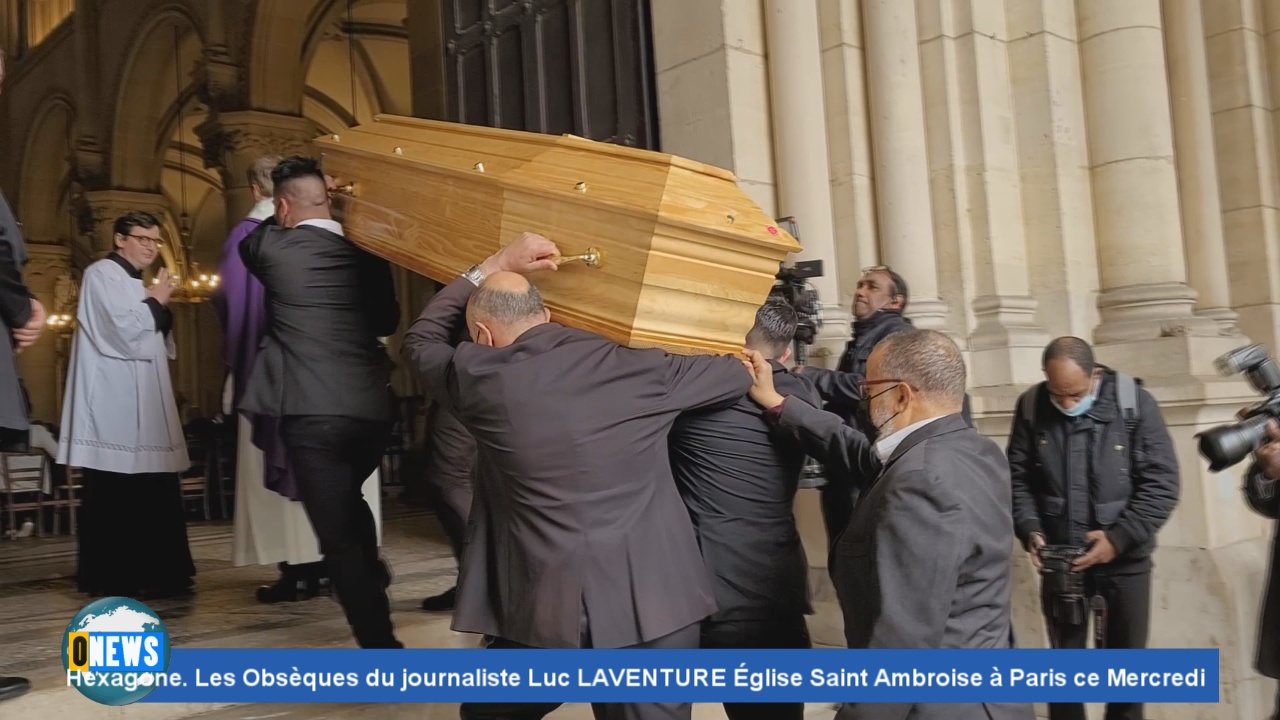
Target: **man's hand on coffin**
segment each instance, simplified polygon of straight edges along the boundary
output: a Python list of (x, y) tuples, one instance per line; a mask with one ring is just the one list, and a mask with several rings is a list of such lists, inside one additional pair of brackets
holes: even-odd
[(19, 352), (32, 345), (38, 340), (47, 320), (47, 314), (43, 305), (36, 298), (31, 298), (31, 316), (27, 323), (22, 327), (14, 329), (12, 333), (15, 341), (17, 351)]
[(773, 368), (760, 352), (744, 348), (743, 352), (746, 358), (743, 362), (753, 379), (753, 383), (749, 391), (749, 396), (758, 404), (767, 409), (772, 409), (783, 403), (784, 397), (776, 391), (773, 380)]
[(553, 242), (542, 236), (533, 233), (525, 232), (508, 245), (481, 263), (481, 269), (486, 277), (501, 271), (506, 271), (525, 274), (540, 270), (557, 271), (558, 266), (554, 259), (560, 255), (559, 250)]
[(166, 268), (161, 268), (156, 275), (155, 282), (146, 289), (147, 296), (156, 300), (162, 305), (167, 305), (175, 288), (174, 281)]

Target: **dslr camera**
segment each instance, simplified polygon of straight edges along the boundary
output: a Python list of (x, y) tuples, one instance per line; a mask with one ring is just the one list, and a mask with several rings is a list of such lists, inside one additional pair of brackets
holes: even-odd
[(1210, 463), (1209, 468), (1212, 472), (1218, 472), (1239, 463), (1268, 441), (1265, 427), (1270, 418), (1280, 420), (1280, 364), (1260, 345), (1255, 344), (1226, 353), (1215, 361), (1215, 367), (1220, 374), (1227, 377), (1242, 373), (1256, 392), (1263, 396), (1262, 400), (1247, 408), (1240, 414), (1240, 422), (1213, 428), (1196, 435), (1199, 453)]
[(1046, 595), (1051, 599), (1051, 610), (1055, 621), (1062, 624), (1077, 625), (1085, 622), (1086, 613), (1085, 574), (1072, 568), (1074, 561), (1085, 554), (1085, 549), (1079, 547), (1064, 545), (1043, 545), (1038, 552)]

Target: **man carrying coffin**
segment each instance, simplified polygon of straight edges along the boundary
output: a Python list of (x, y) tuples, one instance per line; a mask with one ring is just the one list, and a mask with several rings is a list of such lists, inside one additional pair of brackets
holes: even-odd
[[(291, 475), (286, 449), (278, 431), (278, 419), (239, 416), (236, 467), (236, 511), (234, 515), (233, 561), (236, 566), (278, 563), (280, 575), (275, 583), (257, 588), (256, 597), (262, 603), (298, 601), (329, 593), (328, 581), (317, 537), (298, 495), (296, 480)], [(224, 331), (223, 354), (228, 373), (224, 412), (234, 419), (267, 328), (266, 295), (262, 284), (246, 270), (238, 250), (247, 237), (275, 226), (272, 173), (282, 158), (271, 156), (258, 159), (248, 170), (249, 181), (256, 203), (249, 215), (233, 228), (227, 239), (220, 268), (221, 285), (215, 303)], [(363, 495), (378, 522), (380, 515), (379, 479), (376, 472), (363, 485)]]
[(268, 322), (266, 336), (254, 362), (239, 409), (254, 422), (255, 443), (277, 431), (286, 448), (293, 487), (278, 486), (275, 491), (301, 501), (315, 531), (333, 587), (359, 645), (365, 648), (401, 648), (392, 628), (388, 598), (389, 572), (378, 556), (378, 524), (361, 488), (377, 469), (391, 436), (391, 362), (379, 338), (397, 331), (399, 308), (389, 265), (346, 240), (342, 225), (331, 218), (326, 179), (315, 159), (295, 156), (281, 161), (271, 173), (277, 225), (252, 234), (238, 248), (245, 266), (265, 287)]
[[(720, 609), (701, 626), (702, 648), (791, 649), (812, 647), (804, 615), (811, 613), (808, 580), (809, 567), (795, 521), (793, 505), (806, 455), (796, 439), (774, 436), (755, 403), (745, 396), (728, 408), (681, 415), (668, 440), (673, 473), (692, 520)], [(822, 401), (810, 382), (784, 368), (798, 324), (796, 311), (785, 302), (769, 301), (756, 312), (756, 322), (746, 337), (746, 346), (761, 353), (768, 361), (776, 384), (784, 390), (816, 406)], [(724, 708), (730, 720), (800, 720), (804, 714), (804, 703), (725, 703)]]
[(196, 572), (189, 548), (178, 474), (191, 466), (170, 378), (169, 361), (176, 356), (169, 303), (175, 284), (165, 268), (160, 268), (153, 284), (143, 287), (142, 271), (155, 261), (161, 239), (160, 220), (145, 212), (131, 212), (115, 220), (113, 253), (89, 266), (84, 273), (66, 385), (57, 463), (84, 469), (83, 517), (79, 533), (78, 585), (82, 592), (98, 595), (155, 597), (188, 592)]
[[(490, 648), (695, 648), (699, 642), (699, 623), (717, 608), (689, 518), (672, 477), (666, 439), (679, 412), (729, 405), (745, 395), (751, 379), (738, 360), (728, 357), (671, 355), (656, 349), (632, 350), (594, 334), (552, 323), (536, 288), (517, 273), (556, 269), (556, 245), (528, 232), (438, 292), (406, 335), (403, 350), (436, 400), (451, 407), (476, 440), (478, 455), (467, 549), (462, 561), (453, 630), (488, 635)], [(690, 703), (598, 704), (597, 717), (634, 720), (690, 718)], [(464, 718), (543, 718), (559, 704), (465, 703), (460, 710)], [(474, 342), (449, 343), (463, 322)]]
[[(861, 395), (869, 399), (869, 415), (879, 435), (872, 452), (880, 459), (874, 484), (864, 489), (850, 522), (831, 552), (832, 575), (844, 617), (847, 646), (852, 649), (1002, 649), (1011, 647), (1010, 559), (1013, 534), (1009, 470), (1000, 448), (977, 432), (962, 416), (967, 374), (959, 348), (946, 335), (933, 331), (913, 330), (892, 335), (879, 343), (870, 356)], [(829, 468), (869, 470), (867, 439), (837, 416), (814, 408), (795, 396), (784, 397), (774, 388), (772, 368), (758, 352), (746, 350), (756, 380), (750, 393), (781, 431), (789, 431), (804, 442), (805, 450)], [(841, 707), (837, 720), (1032, 720), (1031, 704), (852, 704)]]

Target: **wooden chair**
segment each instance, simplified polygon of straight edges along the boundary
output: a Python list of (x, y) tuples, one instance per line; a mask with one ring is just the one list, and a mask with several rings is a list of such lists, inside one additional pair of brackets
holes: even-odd
[(45, 503), (53, 508), (53, 534), (58, 535), (61, 531), (61, 516), (60, 509), (65, 508), (68, 514), (70, 533), (73, 537), (78, 533), (77, 510), (82, 506), (84, 485), (83, 472), (80, 468), (66, 468), (65, 477), (63, 483), (54, 485), (52, 499)]
[[(14, 534), (18, 531), (17, 511), (36, 510), (36, 535), (43, 538), (45, 497), (44, 486), (47, 458), (43, 453), (26, 454), (14, 453), (0, 453), (0, 471), (4, 476), (4, 485), (2, 496), (7, 514), (9, 528)], [(25, 461), (22, 467), (15, 467), (13, 461), (19, 457)], [(19, 496), (24, 497), (34, 496), (34, 500), (19, 500)]]
[(191, 467), (180, 477), (180, 491), (184, 506), (190, 501), (200, 501), (203, 512), (203, 517), (206, 521), (211, 519), (211, 513), (209, 491), (207, 443), (204, 437), (188, 432), (186, 438)]

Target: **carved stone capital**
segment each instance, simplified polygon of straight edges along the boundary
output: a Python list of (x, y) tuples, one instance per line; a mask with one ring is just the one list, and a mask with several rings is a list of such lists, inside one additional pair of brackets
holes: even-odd
[(52, 288), (57, 278), (70, 272), (70, 248), (62, 244), (39, 243), (28, 243), (26, 247), (28, 259), (23, 272), (25, 284), (38, 292), (46, 286)]
[(306, 118), (258, 111), (218, 113), (195, 129), (202, 142), (206, 167), (219, 169), (223, 176), (224, 188), (242, 188), (248, 185), (247, 171), (258, 158), (268, 155), (280, 155), (307, 154), (312, 152), (311, 141), (320, 134), (314, 123)]
[(224, 112), (243, 107), (247, 100), (244, 84), (240, 80), (241, 70), (231, 57), (226, 47), (208, 47), (204, 60), (197, 66), (195, 81), (201, 100), (216, 112)]

